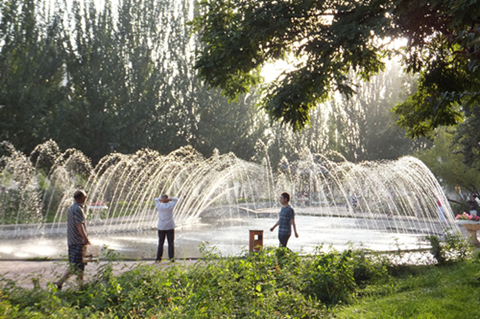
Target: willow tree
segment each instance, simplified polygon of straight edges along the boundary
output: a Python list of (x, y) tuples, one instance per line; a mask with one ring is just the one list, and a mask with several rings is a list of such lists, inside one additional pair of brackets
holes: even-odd
[(396, 121), (390, 109), (403, 100), (415, 90), (414, 78), (399, 72), (400, 67), (399, 63), (391, 63), (387, 65), (386, 70), (373, 77), (366, 83), (359, 80), (351, 79), (356, 88), (356, 94), (351, 98), (339, 95), (330, 101), (319, 105), (310, 112), (311, 125), (300, 132), (295, 132), (289, 127), (281, 127), (279, 123), (273, 123), (270, 129), (266, 131), (264, 142), (268, 147), (271, 162), (275, 164), (285, 155), (289, 156), (288, 160), (294, 160), (302, 153), (302, 149), (306, 147), (313, 153), (327, 153), (333, 150), (351, 162), (358, 162), (369, 160), (396, 159), (426, 148), (432, 144), (426, 138), (412, 139), (405, 137), (406, 131), (394, 124)]

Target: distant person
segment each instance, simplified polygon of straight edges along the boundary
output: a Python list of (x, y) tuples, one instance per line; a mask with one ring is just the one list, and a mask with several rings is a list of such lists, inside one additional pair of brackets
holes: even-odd
[(355, 191), (352, 195), (352, 205), (355, 209), (357, 206), (357, 200), (358, 202), (357, 197)]
[(446, 223), (446, 218), (444, 209), (441, 203), (439, 198), (437, 196), (437, 209), (439, 217), (440, 222), (444, 223), (445, 221)]
[(422, 216), (421, 199), (420, 195), (417, 193), (415, 193), (415, 212), (415, 217), (418, 218)]
[(469, 201), (468, 201), (470, 208), (470, 215), (478, 216), (477, 215), (478, 209), (479, 207), (478, 202), (476, 200), (476, 195), (474, 194), (472, 195), (471, 196)]
[(79, 287), (82, 288), (85, 265), (86, 265), (83, 261), (83, 255), (85, 246), (90, 244), (87, 234), (85, 221), (85, 217), (83, 209), (87, 196), (85, 192), (81, 190), (77, 190), (74, 194), (74, 204), (68, 209), (67, 216), (67, 231), (68, 253), (70, 267), (66, 271), (60, 280), (54, 283), (60, 291), (64, 283), (73, 273), (77, 275)]
[(296, 229), (295, 218), (295, 214), (293, 208), (289, 205), (290, 199), (290, 194), (285, 192), (281, 194), (280, 198), (280, 202), (283, 206), (279, 214), (279, 218), (275, 225), (269, 230), (273, 232), (276, 227), (279, 226), (278, 236), (280, 244), (280, 247), (287, 247), (287, 243), (291, 235), (291, 229), (293, 225), (295, 236), (297, 239), (299, 236)]
[(165, 193), (158, 198), (154, 199), (156, 207), (158, 211), (158, 235), (159, 241), (157, 253), (156, 262), (161, 262), (163, 254), (163, 248), (165, 240), (165, 237), (167, 237), (168, 245), (168, 253), (170, 261), (174, 261), (174, 232), (175, 224), (173, 216), (173, 210), (178, 200), (178, 199), (174, 197), (170, 198)]
[(356, 213), (357, 203), (358, 205), (357, 197), (355, 192), (353, 192), (350, 199), (351, 201), (351, 206), (353, 213)]
[(393, 217), (394, 207), (394, 200), (391, 194), (389, 192), (387, 195), (387, 205), (388, 209), (387, 214), (388, 217)]

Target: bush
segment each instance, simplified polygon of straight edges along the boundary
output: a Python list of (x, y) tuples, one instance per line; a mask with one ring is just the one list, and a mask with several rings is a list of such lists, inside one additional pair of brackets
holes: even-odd
[(463, 212), (469, 212), (470, 208), (470, 207), (467, 201), (463, 201), (461, 202), (450, 202), (450, 205), (453, 213), (453, 217), (454, 217), (459, 214), (463, 214)]
[(374, 258), (367, 258), (365, 251), (349, 249), (341, 253), (333, 249), (328, 252), (322, 252), (317, 248), (317, 252), (311, 261), (312, 265), (308, 268), (309, 284), (307, 288), (307, 293), (313, 295), (327, 305), (333, 305), (341, 302), (346, 303), (350, 302), (355, 295), (357, 288), (364, 285), (368, 282), (374, 280), (388, 277), (387, 269), (383, 262)]
[(467, 258), (471, 256), (472, 250), (468, 242), (461, 234), (450, 231), (446, 231), (444, 234), (444, 241), (434, 235), (426, 236), (426, 239), (430, 242), (431, 246), (430, 252), (436, 260), (438, 264), (442, 264), (466, 260)]

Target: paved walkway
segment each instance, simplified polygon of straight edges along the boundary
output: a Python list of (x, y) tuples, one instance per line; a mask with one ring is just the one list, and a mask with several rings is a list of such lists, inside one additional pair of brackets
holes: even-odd
[[(17, 285), (28, 288), (33, 288), (32, 278), (38, 278), (41, 287), (45, 288), (48, 282), (51, 282), (58, 280), (67, 268), (67, 263), (60, 261), (10, 261), (0, 260), (0, 277), (10, 279), (14, 279), (17, 283)], [(161, 269), (168, 267), (171, 265), (167, 260), (157, 265), (153, 260), (147, 260), (145, 261), (123, 261), (114, 264), (114, 273), (120, 274), (133, 268), (140, 264), (153, 265)], [(107, 262), (102, 261), (98, 263), (91, 263), (86, 266), (85, 275), (85, 280), (88, 282), (96, 272), (99, 267)], [(179, 265), (192, 265), (196, 262), (193, 260), (179, 260), (174, 264)], [(75, 284), (75, 278), (71, 277), (65, 284), (67, 287)]]

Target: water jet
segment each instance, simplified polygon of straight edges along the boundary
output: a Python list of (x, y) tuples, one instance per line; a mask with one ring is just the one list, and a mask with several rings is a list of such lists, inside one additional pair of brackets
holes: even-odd
[[(395, 238), (407, 248), (426, 247), (425, 235), (440, 234), (447, 229), (457, 229), (451, 209), (438, 182), (426, 166), (414, 157), (403, 157), (396, 161), (367, 162), (356, 164), (322, 155), (306, 153), (293, 163), (283, 159), (276, 170), (271, 168), (267, 157), (259, 163), (242, 160), (231, 154), (214, 153), (210, 158), (205, 158), (191, 147), (185, 147), (165, 155), (145, 148), (133, 154), (113, 153), (104, 157), (94, 168), (86, 155), (72, 148), (61, 153), (54, 141), (48, 141), (38, 146), (28, 158), (5, 141), (2, 145), (8, 154), (1, 158), (0, 187), (0, 258), (56, 257), (66, 253), (65, 226), (67, 209), (71, 205), (73, 191), (81, 184), (88, 194), (86, 210), (89, 234), (94, 244), (110, 246), (127, 257), (138, 258), (153, 258), (156, 245), (155, 227), (157, 218), (153, 198), (162, 193), (173, 195), (181, 193), (185, 196), (175, 209), (175, 218), (178, 226), (176, 244), (179, 257), (199, 257), (198, 245), (205, 243), (210, 246), (216, 246), (223, 254), (237, 254), (248, 246), (249, 229), (268, 229), (277, 217), (280, 206), (276, 197), (285, 190), (291, 194), (300, 238), (291, 240), (292, 250), (308, 252), (321, 243), (341, 249), (351, 243), (375, 250), (387, 250), (394, 245)], [(264, 232), (264, 245), (277, 245), (276, 233)], [(445, 220), (439, 219), (437, 199), (445, 209)]]

